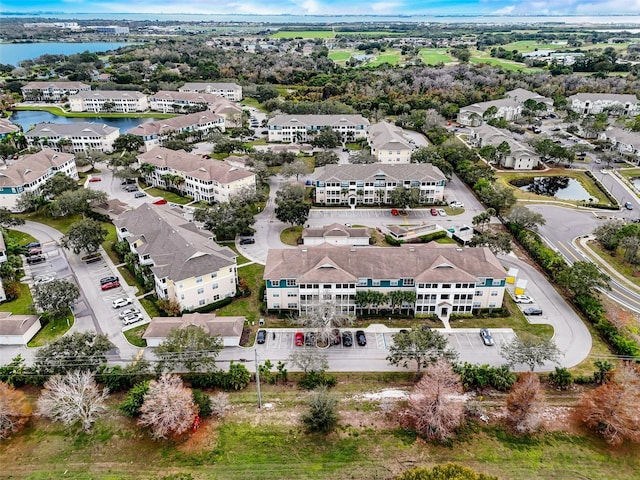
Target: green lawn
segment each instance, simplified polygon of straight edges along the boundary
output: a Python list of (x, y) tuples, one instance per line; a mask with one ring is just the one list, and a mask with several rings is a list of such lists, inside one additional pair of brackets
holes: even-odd
[(128, 342), (133, 345), (143, 348), (147, 346), (146, 340), (143, 339), (142, 336), (145, 332), (148, 325), (142, 325), (129, 330), (123, 332), (123, 333)]
[(57, 319), (49, 321), (31, 340), (28, 344), (29, 347), (39, 347), (45, 345), (58, 338), (68, 331), (73, 326), (74, 322), (73, 316), (70, 313), (67, 318)]
[(0, 304), (0, 311), (6, 312), (10, 312), (14, 315), (27, 315), (32, 314), (31, 306), (33, 303), (33, 299), (28, 285), (20, 282), (19, 287), (20, 290), (18, 298), (14, 300)]
[(167, 191), (153, 187), (148, 188), (143, 189), (148, 195), (156, 197), (161, 197), (165, 199), (169, 202), (184, 205), (191, 202), (194, 199), (183, 197), (175, 193)]
[(238, 276), (240, 281), (246, 282), (252, 292), (250, 296), (236, 299), (230, 304), (218, 309), (217, 313), (220, 315), (237, 316), (246, 316), (247, 320), (252, 321), (257, 321), (262, 315), (260, 312), (260, 303), (259, 294), (260, 288), (263, 282), (264, 266), (256, 263), (238, 268)]
[(447, 63), (455, 61), (447, 52), (447, 48), (429, 48), (427, 49), (421, 49), (419, 53), (420, 57), (425, 64), (430, 65), (434, 65), (440, 63)]
[(351, 57), (352, 53), (353, 52), (347, 51), (331, 51), (328, 55), (328, 57), (332, 60), (336, 62), (345, 62)]
[(295, 226), (293, 227), (288, 227), (281, 232), (280, 239), (283, 243), (288, 245), (295, 246), (298, 244), (297, 241), (300, 237), (302, 232), (302, 226)]
[(281, 31), (277, 32), (271, 36), (271, 38), (278, 39), (290, 39), (299, 38), (310, 39), (314, 39), (335, 38), (335, 32), (328, 30), (303, 30), (301, 31)]
[(98, 117), (119, 118), (155, 118), (162, 119), (175, 117), (177, 114), (165, 114), (158, 112), (136, 113), (109, 113), (67, 112), (58, 107), (52, 106), (14, 106), (14, 110), (29, 111), (46, 111), (57, 116), (75, 118), (94, 118)]
[(384, 63), (387, 63), (391, 65), (397, 65), (401, 59), (401, 55), (399, 51), (393, 50), (389, 50), (382, 54), (375, 55), (375, 59), (368, 63), (368, 65), (373, 66), (378, 66)]

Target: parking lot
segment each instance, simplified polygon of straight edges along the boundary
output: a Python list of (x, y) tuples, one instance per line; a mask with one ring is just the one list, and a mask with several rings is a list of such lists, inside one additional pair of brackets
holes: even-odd
[[(260, 358), (275, 361), (286, 361), (291, 353), (307, 348), (316, 348), (321, 354), (326, 355), (331, 371), (373, 371), (388, 370), (389, 366), (386, 358), (389, 353), (389, 348), (393, 343), (393, 335), (398, 333), (400, 329), (389, 329), (380, 325), (368, 327), (365, 331), (367, 342), (366, 346), (359, 346), (355, 340), (355, 329), (341, 329), (341, 331), (351, 331), (354, 336), (354, 344), (350, 347), (345, 347), (341, 344), (324, 348), (312, 347), (296, 347), (294, 343), (295, 333), (300, 329), (265, 329), (267, 333), (265, 343), (253, 345)], [(450, 347), (458, 353), (459, 362), (485, 363), (496, 366), (506, 363), (500, 355), (500, 346), (504, 343), (508, 343), (515, 337), (515, 333), (510, 329), (490, 329), (496, 345), (485, 347), (479, 334), (479, 329), (462, 329), (449, 330), (436, 329), (447, 337)], [(296, 369), (289, 362), (287, 366), (291, 371)], [(397, 370), (405, 370), (401, 366)], [(228, 351), (235, 349), (224, 349)]]

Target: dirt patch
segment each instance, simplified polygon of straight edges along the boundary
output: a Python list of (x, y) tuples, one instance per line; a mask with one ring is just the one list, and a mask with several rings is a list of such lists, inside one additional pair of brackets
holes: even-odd
[(177, 450), (184, 453), (194, 453), (211, 450), (216, 447), (218, 439), (218, 432), (219, 422), (214, 419), (205, 419), (207, 420), (202, 420), (197, 430), (189, 434), (182, 443), (178, 445)]

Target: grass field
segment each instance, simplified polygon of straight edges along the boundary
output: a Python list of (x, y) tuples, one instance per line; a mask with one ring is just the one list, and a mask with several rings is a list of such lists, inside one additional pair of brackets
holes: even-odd
[(428, 65), (434, 65), (440, 63), (447, 63), (455, 61), (447, 52), (447, 48), (430, 48), (428, 49), (420, 49), (419, 55), (423, 62)]
[(328, 55), (329, 58), (335, 62), (342, 63), (340, 62), (345, 62), (351, 57), (352, 53), (348, 51), (331, 51)]
[(335, 36), (335, 32), (328, 30), (304, 30), (300, 31), (279, 31), (272, 35), (271, 38), (278, 39), (284, 39), (305, 38), (303, 39), (334, 38)]
[(395, 50), (387, 50), (385, 53), (376, 55), (375, 59), (368, 63), (368, 65), (373, 66), (377, 66), (386, 63), (392, 65), (397, 65), (400, 61), (402, 57), (399, 51)]

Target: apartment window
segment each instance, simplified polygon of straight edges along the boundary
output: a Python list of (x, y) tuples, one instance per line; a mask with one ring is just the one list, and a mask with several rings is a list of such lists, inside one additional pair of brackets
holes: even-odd
[(201, 288), (197, 289), (197, 294), (199, 295), (204, 293), (204, 288)]
[(297, 303), (288, 303), (286, 308), (293, 309), (297, 308)]
[(403, 278), (402, 281), (404, 286), (414, 286), (414, 279), (412, 278)]
[(493, 297), (498, 296), (498, 292), (496, 291), (491, 291), (491, 296)]
[(279, 298), (279, 293), (273, 293), (273, 297), (275, 298)]
[(372, 280), (372, 286), (380, 286), (380, 280), (376, 279)]
[(279, 303), (274, 303), (273, 306), (275, 308), (280, 308)]
[(180, 297), (181, 300), (184, 300), (184, 294), (181, 294)]
[(201, 283), (203, 281), (202, 277), (196, 277), (196, 283)]
[(286, 286), (290, 287), (295, 286), (296, 286), (296, 279), (287, 279), (286, 282)]
[(398, 286), (399, 281), (396, 278), (395, 280), (390, 280), (389, 283), (390, 281), (390, 286)]
[(482, 296), (483, 294), (483, 292), (478, 290), (476, 290), (474, 294), (476, 296)]
[(442, 284), (442, 288), (445, 289), (451, 288), (451, 284), (445, 283), (446, 284)]
[(211, 278), (216, 278), (217, 276), (217, 272), (215, 272), (211, 274)]
[(212, 289), (214, 289), (214, 290), (218, 288), (218, 283), (213, 283), (212, 285)]
[(450, 298), (449, 294), (444, 294), (442, 295), (441, 296), (441, 300), (449, 300), (449, 296)]
[(217, 294), (213, 296), (213, 300), (216, 301), (218, 301), (220, 299), (220, 295), (218, 294)]
[(287, 295), (287, 297), (297, 297), (297, 293), (293, 292), (288, 292)]
[(492, 284), (494, 286), (500, 286), (501, 284), (501, 280), (499, 279), (493, 279)]
[(367, 278), (359, 278), (358, 281), (358, 286), (367, 286)]

